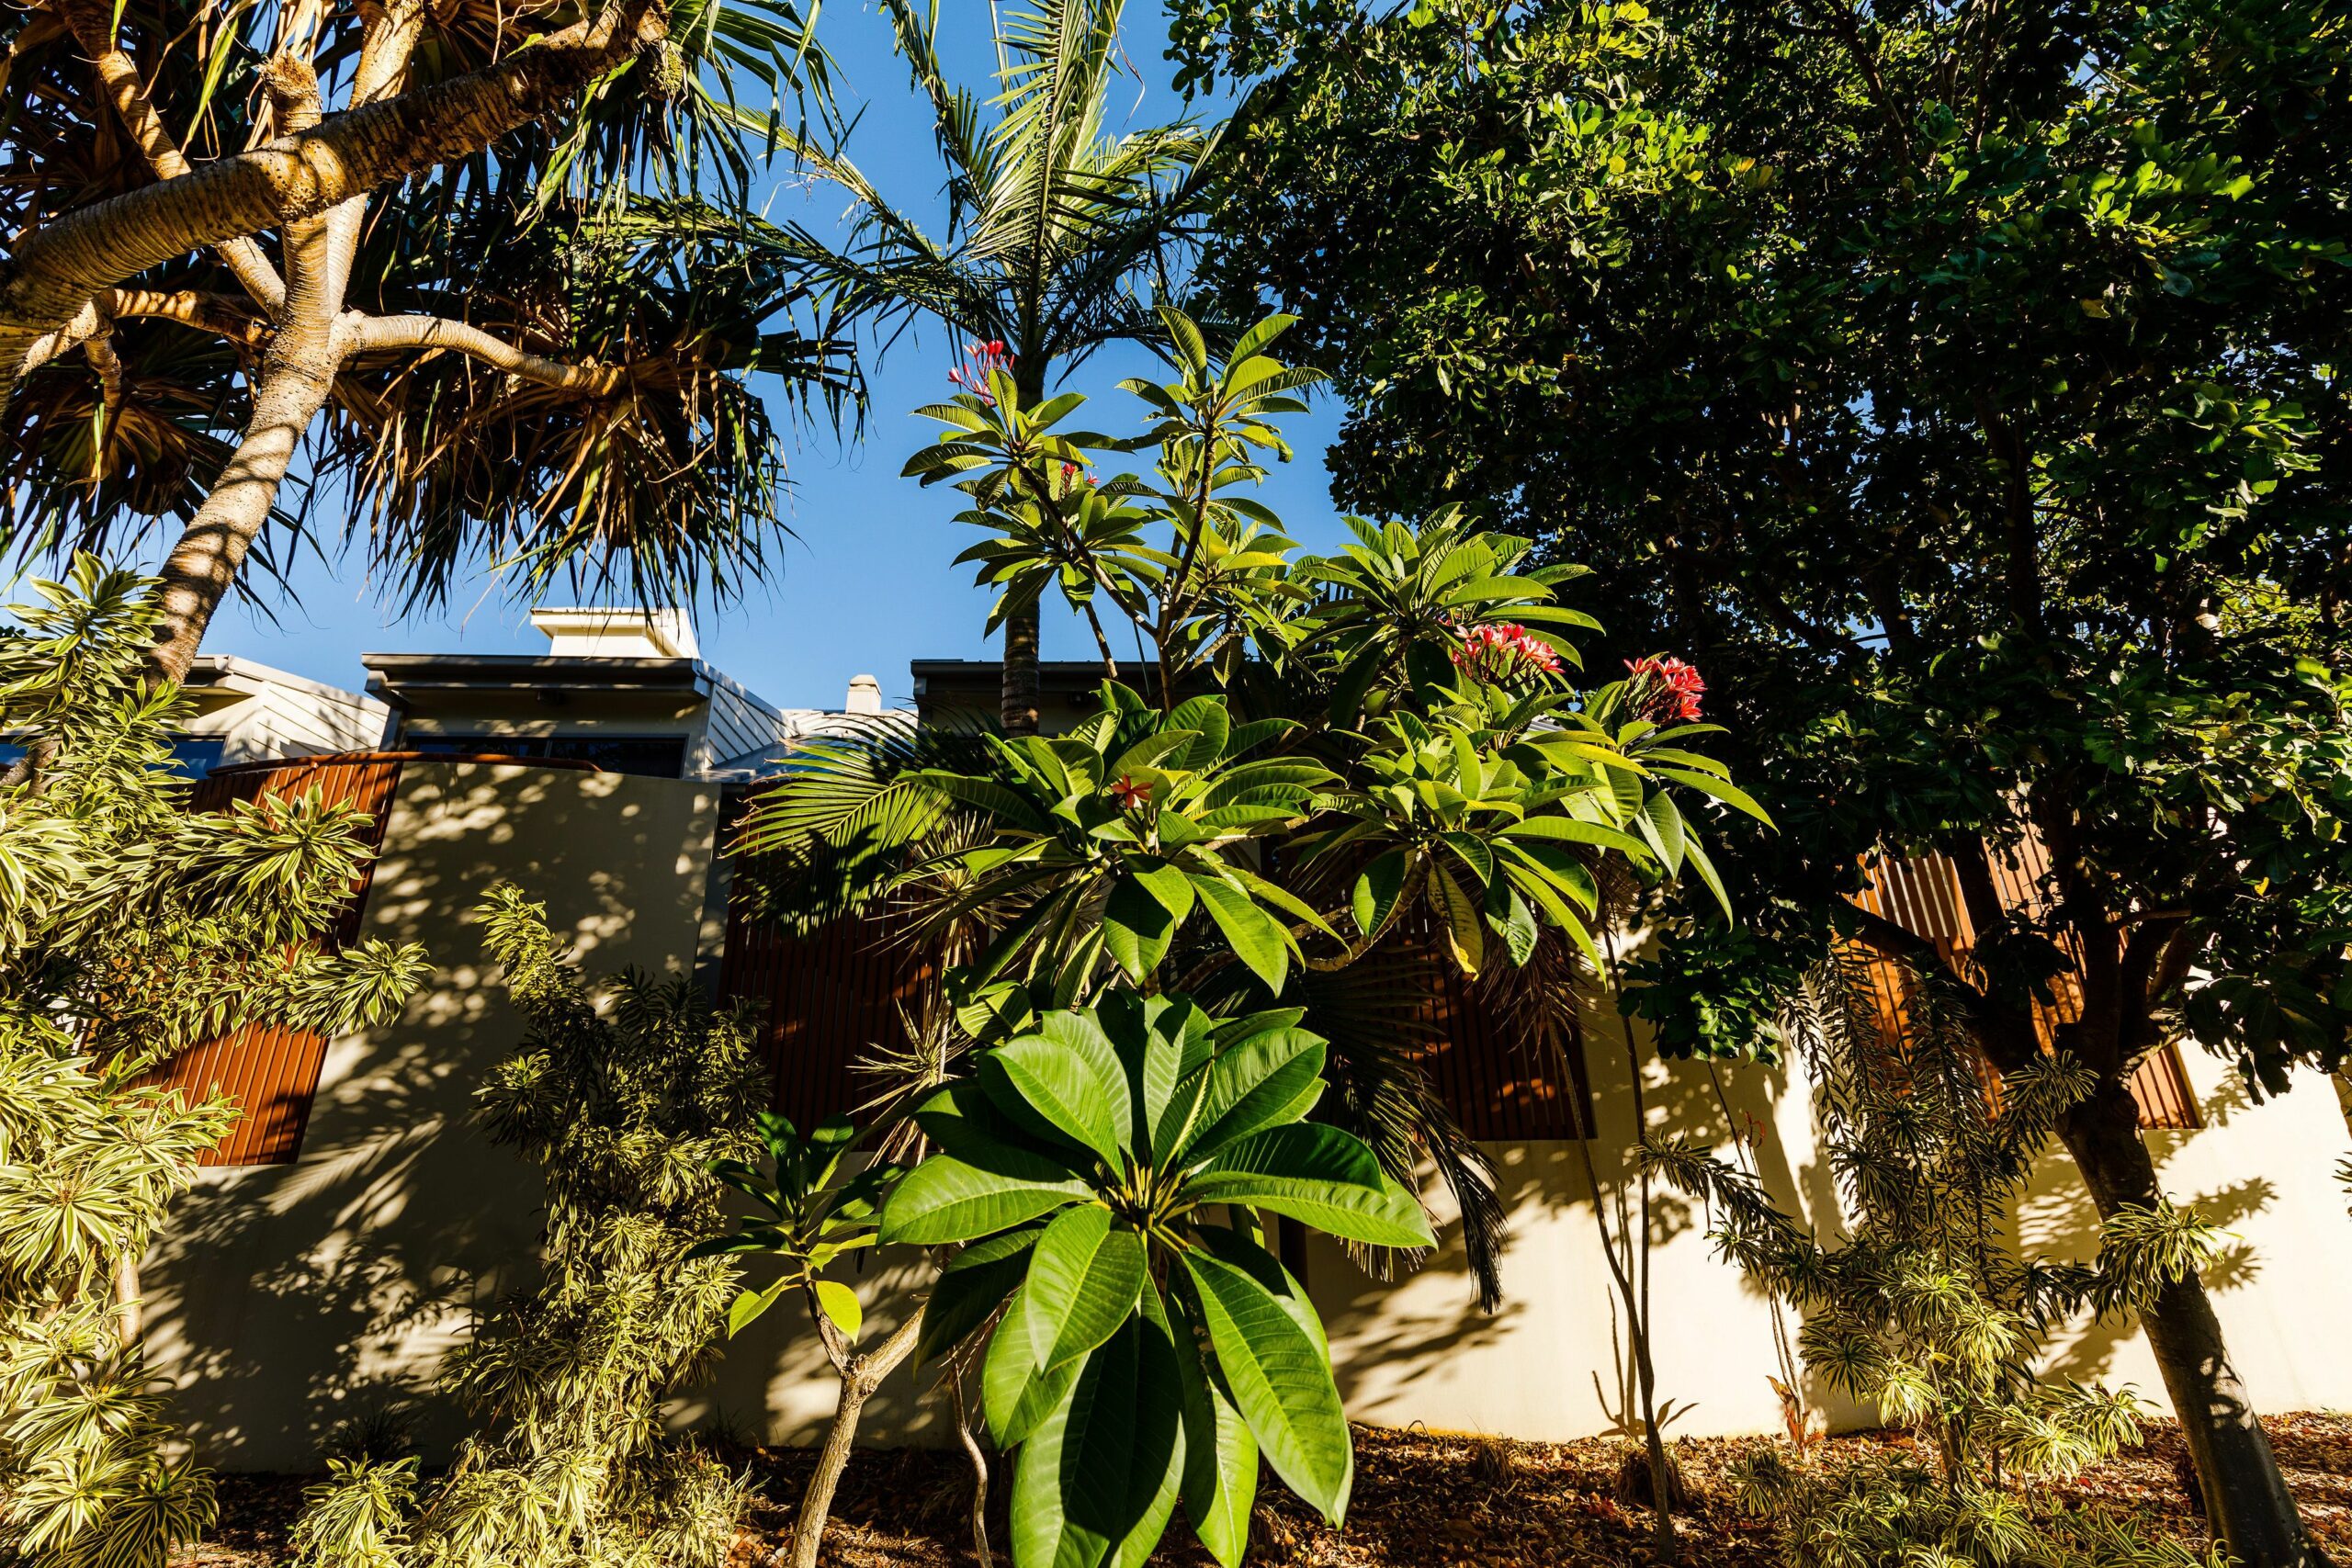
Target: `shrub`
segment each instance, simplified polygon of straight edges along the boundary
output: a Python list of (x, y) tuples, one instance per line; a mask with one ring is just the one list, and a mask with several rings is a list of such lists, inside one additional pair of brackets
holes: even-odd
[(421, 952), (368, 941), (332, 954), (316, 947), (368, 856), (359, 813), (308, 796), (246, 804), (229, 813), (189, 814), (187, 781), (172, 771), (169, 733), (187, 715), (176, 686), (149, 682), (144, 662), (159, 621), (150, 581), (79, 556), (67, 582), (39, 582), (41, 604), (15, 607), (21, 628), (0, 634), (0, 729), (17, 737), (27, 754), (0, 784), (0, 1553), (62, 1565), (153, 1568), (200, 1534), (215, 1513), (209, 1473), (173, 1446), (165, 1384), (141, 1358), (137, 1265), (152, 1234), (239, 1113), (220, 1094), (193, 1100), (150, 1078), (182, 1049), (246, 1024), (273, 1023), (338, 1033), (390, 1014), (422, 975)]
[(2061, 1568), (2197, 1562), (2189, 1549), (2095, 1511), (2067, 1514), (2009, 1487), (2070, 1477), (2137, 1439), (2143, 1408), (2135, 1394), (2042, 1377), (2039, 1367), (2053, 1327), (2082, 1311), (2129, 1311), (2208, 1253), (2217, 1234), (2182, 1210), (2125, 1210), (2106, 1223), (2099, 1258), (2086, 1265), (2022, 1258), (2010, 1243), (2017, 1203), (2062, 1111), (2090, 1089), (2090, 1074), (2062, 1055), (1996, 1081), (1969, 1041), (1938, 975), (1909, 969), (1893, 1017), (1873, 999), (1867, 952), (1848, 948), (1808, 975), (1781, 1019), (1815, 1083), (1826, 1155), (1848, 1213), (1844, 1235), (1826, 1241), (1773, 1205), (1753, 1176), (1687, 1145), (1650, 1145), (1645, 1156), (1674, 1185), (1715, 1205), (1717, 1244), (1754, 1279), (1805, 1314), (1798, 1346), (1808, 1371), (1915, 1435), (1916, 1451), (1810, 1465), (1770, 1452), (1738, 1465), (1732, 1479), (1746, 1507), (1779, 1521), (1792, 1568), (1832, 1568), (1900, 1561)]
[(723, 1189), (711, 1168), (754, 1153), (753, 1117), (765, 1090), (741, 1010), (712, 1012), (685, 986), (627, 973), (613, 984), (603, 1011), (539, 907), (511, 887), (498, 887), (484, 901), (485, 942), (530, 1031), (476, 1095), (493, 1140), (515, 1148), (541, 1171), (547, 1191), (543, 1269), (537, 1286), (503, 1299), (473, 1339), (450, 1356), (445, 1383), (487, 1423), (408, 1520), (402, 1477), (379, 1462), (350, 1463), (314, 1493), (301, 1527), (304, 1548), (319, 1562), (567, 1568), (571, 1564), (712, 1566), (724, 1559), (741, 1502), (737, 1482), (695, 1443), (664, 1431), (662, 1400), (710, 1363), (737, 1287), (726, 1260), (687, 1255), (724, 1222)]

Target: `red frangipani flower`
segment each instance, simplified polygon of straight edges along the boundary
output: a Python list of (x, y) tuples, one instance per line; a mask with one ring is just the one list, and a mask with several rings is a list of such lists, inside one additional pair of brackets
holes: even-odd
[(1122, 776), (1109, 786), (1111, 792), (1120, 802), (1124, 808), (1132, 809), (1149, 804), (1154, 784), (1148, 781), (1139, 783), (1125, 775)]
[(1560, 657), (1553, 649), (1516, 623), (1482, 624), (1459, 629), (1461, 644), (1451, 652), (1453, 663), (1464, 671), (1489, 682), (1503, 683), (1531, 673), (1557, 674), (1562, 668)]
[(1626, 662), (1633, 705), (1637, 716), (1655, 724), (1698, 721), (1701, 716), (1701, 702), (1707, 686), (1697, 669), (1676, 657), (1646, 656)]
[(989, 386), (990, 373), (997, 370), (1011, 371), (1015, 362), (1001, 339), (965, 344), (965, 363), (949, 370), (948, 379), (961, 390), (976, 394), (992, 407), (995, 400)]

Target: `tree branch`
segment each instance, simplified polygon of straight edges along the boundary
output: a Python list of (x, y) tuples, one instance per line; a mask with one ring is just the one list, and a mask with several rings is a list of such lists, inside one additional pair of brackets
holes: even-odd
[[(115, 41), (112, 9), (102, 0), (59, 0), (64, 22), (93, 64), (121, 120), (159, 179), (177, 180), (194, 169), (149, 99), (136, 66)], [(274, 313), (283, 307), (285, 290), (282, 279), (255, 242), (249, 237), (231, 237), (213, 247), (254, 299)]]
[(604, 396), (617, 390), (628, 379), (628, 367), (563, 362), (520, 349), (479, 328), (455, 320), (424, 315), (402, 315), (387, 317), (346, 316), (346, 363), (355, 355), (408, 348), (445, 349), (460, 353), (495, 368), (551, 388)]
[(650, 0), (611, 0), (594, 18), (574, 25), (480, 71), (366, 106), (257, 149), (205, 164), (186, 175), (82, 208), (25, 237), (0, 273), (0, 354), (14, 361), (38, 337), (70, 324), (94, 294), (194, 250), (319, 215), (352, 198), (412, 174), (481, 152), (503, 135), (563, 106), (576, 90), (610, 63), (661, 35), (666, 24)]
[(196, 330), (211, 332), (250, 348), (258, 346), (266, 325), (246, 303), (229, 296), (189, 290), (176, 291), (116, 288), (93, 297), (67, 327), (37, 339), (19, 362), (15, 375), (19, 379), (106, 332), (113, 321), (141, 318), (174, 320)]

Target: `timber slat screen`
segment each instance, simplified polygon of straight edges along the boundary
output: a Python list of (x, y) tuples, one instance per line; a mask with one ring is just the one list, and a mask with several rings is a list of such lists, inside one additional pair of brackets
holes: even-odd
[[(1873, 886), (1856, 897), (1856, 903), (1931, 942), (1955, 968), (1965, 964), (1976, 934), (1961, 897), (1956, 870), (1947, 857), (1936, 854), (1905, 860), (1881, 860), (1866, 867)], [(2177, 1044), (2168, 1041), (2141, 1058), (2126, 1082), (2139, 1108), (2141, 1126), (2151, 1129), (2194, 1130), (2203, 1125)], [(1994, 884), (2009, 909), (2032, 912), (2041, 904), (2041, 880), (2049, 868), (2046, 852), (2037, 840), (2029, 839), (2007, 853), (1993, 856)], [(2046, 1048), (2054, 1041), (2056, 1026), (2080, 1017), (2079, 977), (2071, 972), (2053, 978), (2054, 1004), (2035, 1003), (2036, 1025)], [(1902, 984), (1899, 965), (1888, 961), (1877, 964), (1882, 1007), (1890, 1007)]]
[[(292, 1162), (299, 1153), (322, 1064), (327, 1040), (313, 1032), (274, 1026), (247, 1026), (185, 1051), (162, 1075), (163, 1082), (198, 1095), (217, 1088), (237, 1100), (243, 1112), (222, 1144), (202, 1156), (206, 1166), (255, 1166)], [(390, 807), (401, 774), (400, 761), (364, 756), (330, 757), (218, 773), (199, 782), (191, 793), (191, 809), (217, 811), (268, 795), (289, 796), (315, 788), (326, 803), (352, 802), (372, 818), (365, 836), (371, 848), (380, 848)], [(353, 894), (324, 941), (333, 951), (356, 939), (364, 913), (372, 864), (356, 880)]]
[[(786, 935), (750, 913), (743, 878), (735, 879), (718, 982), (722, 998), (755, 999), (764, 1005), (757, 1040), (775, 1087), (774, 1107), (804, 1130), (829, 1115), (852, 1113), (876, 1091), (852, 1069), (876, 1043), (898, 1045), (906, 1036), (899, 1010), (913, 1013), (930, 968), (922, 954), (892, 942), (887, 919), (842, 920), (808, 938)], [(1446, 964), (1440, 991), (1422, 1017), (1430, 1037), (1417, 1054), (1433, 1086), (1470, 1137), (1485, 1140), (1563, 1139), (1582, 1136), (1590, 1116), (1581, 1059), (1571, 1058), (1572, 1086), (1564, 1089), (1515, 1045), (1458, 974)]]

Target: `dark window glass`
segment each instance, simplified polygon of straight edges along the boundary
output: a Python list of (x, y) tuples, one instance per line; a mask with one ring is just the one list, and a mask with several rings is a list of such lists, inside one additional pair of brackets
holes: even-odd
[(684, 737), (607, 737), (582, 735), (550, 738), (547, 756), (590, 761), (610, 772), (673, 778), (683, 775), (686, 744)]
[(225, 739), (219, 736), (176, 737), (170, 744), (175, 769), (191, 779), (202, 779), (224, 762)]
[(536, 737), (474, 734), (409, 734), (402, 739), (403, 749), (429, 755), (491, 755), (522, 757), (542, 757), (548, 755), (546, 739)]

